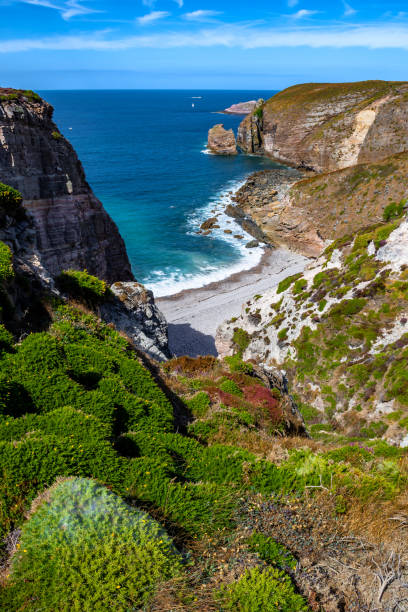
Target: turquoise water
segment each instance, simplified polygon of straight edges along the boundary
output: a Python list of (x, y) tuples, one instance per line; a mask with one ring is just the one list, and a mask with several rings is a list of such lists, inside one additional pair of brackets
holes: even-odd
[(252, 172), (275, 166), (271, 161), (251, 156), (223, 157), (206, 154), (205, 147), (208, 129), (218, 122), (236, 130), (243, 117), (214, 114), (233, 103), (261, 97), (268, 98), (275, 92), (255, 91), (135, 91), (48, 91), (41, 93), (55, 108), (54, 118), (63, 133), (73, 144), (84, 166), (88, 181), (96, 194), (117, 224), (126, 244), (135, 277), (154, 291), (156, 295), (167, 295), (189, 288), (198, 287), (255, 265), (263, 254), (260, 248), (248, 250), (244, 246), (250, 236), (241, 241), (225, 234), (224, 229), (231, 229), (234, 234), (243, 234), (242, 230), (230, 218), (220, 215), (221, 228), (208, 237), (195, 234), (203, 220), (214, 214), (210, 210), (221, 210), (229, 198), (228, 192), (234, 189)]

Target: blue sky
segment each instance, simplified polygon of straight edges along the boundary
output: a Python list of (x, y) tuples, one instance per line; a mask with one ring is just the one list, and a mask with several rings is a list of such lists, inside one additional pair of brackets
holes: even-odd
[(38, 89), (115, 88), (154, 88), (279, 89), (299, 82), (318, 81), (349, 81), (373, 78), (399, 80), (408, 79), (408, 8), (406, 1), (332, 0), (186, 0), (0, 0), (0, 85)]

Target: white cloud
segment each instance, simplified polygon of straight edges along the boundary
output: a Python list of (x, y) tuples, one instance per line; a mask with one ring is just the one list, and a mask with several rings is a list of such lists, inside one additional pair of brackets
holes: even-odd
[(68, 0), (60, 4), (56, 4), (50, 1), (46, 0), (21, 0), (21, 2), (34, 6), (38, 6), (53, 9), (59, 11), (61, 15), (64, 20), (68, 20), (76, 16), (84, 15), (101, 12), (102, 11), (95, 10), (82, 5), (78, 0)]
[(182, 8), (184, 4), (184, 0), (174, 0), (179, 7), (180, 8)]
[(189, 21), (212, 21), (214, 17), (219, 16), (217, 15), (223, 14), (219, 11), (211, 10), (197, 10), (192, 12), (184, 14), (183, 18)]
[(381, 49), (390, 48), (408, 50), (408, 25), (399, 22), (373, 25), (339, 25), (327, 27), (298, 26), (284, 29), (259, 27), (253, 25), (229, 24), (189, 32), (171, 31), (164, 33), (117, 38), (113, 38), (110, 30), (74, 35), (40, 38), (25, 38), (0, 41), (0, 53), (22, 52), (38, 50), (91, 50), (104, 51), (127, 50), (137, 48), (158, 48), (223, 47), (249, 49), (287, 47), (295, 48), (304, 46), (314, 48), (328, 47), (333, 48), (360, 48)]
[(137, 20), (139, 24), (143, 25), (147, 25), (153, 23), (170, 15), (170, 13), (166, 11), (153, 11), (151, 12), (138, 18)]
[(358, 12), (346, 2), (343, 0), (344, 10), (344, 17), (348, 17), (356, 14)]
[(292, 8), (293, 7), (294, 7), (298, 4), (299, 0), (288, 0), (287, 5), (288, 3), (288, 6)]
[(297, 20), (298, 19), (303, 19), (309, 17), (318, 13), (320, 11), (313, 10), (301, 9), (295, 13), (288, 16), (290, 17)]

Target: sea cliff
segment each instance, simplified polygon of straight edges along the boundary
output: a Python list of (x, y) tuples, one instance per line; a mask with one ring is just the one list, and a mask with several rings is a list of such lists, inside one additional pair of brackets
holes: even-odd
[(361, 163), (376, 162), (390, 155), (406, 150), (408, 145), (408, 82), (365, 81), (356, 83), (318, 84), (313, 83), (293, 86), (275, 95), (243, 120), (238, 131), (238, 146), (246, 153), (264, 154), (287, 164), (320, 172), (336, 170)]
[(52, 120), (53, 108), (36, 94), (21, 90), (0, 89), (0, 182), (17, 190), (22, 197), (18, 204), (20, 214), (10, 208), (5, 195), (0, 228), (0, 239), (11, 248), (16, 266), (30, 289), (22, 289), (23, 281), (14, 280), (8, 288), (8, 295), (13, 305), (11, 320), (15, 330), (35, 329), (47, 324), (48, 319), (43, 302), (46, 294), (61, 295), (56, 280), (61, 272), (68, 270), (84, 270), (114, 286), (99, 312), (107, 322), (113, 322), (130, 336), (137, 346), (156, 359), (165, 359), (169, 357), (166, 321), (156, 306), (151, 293), (134, 280), (124, 242), (115, 224), (89, 186), (82, 165), (73, 148)]

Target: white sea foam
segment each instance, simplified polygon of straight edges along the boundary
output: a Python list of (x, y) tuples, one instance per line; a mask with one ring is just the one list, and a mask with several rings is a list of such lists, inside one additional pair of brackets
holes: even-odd
[[(214, 216), (218, 217), (217, 223), (220, 227), (212, 230), (212, 234), (208, 238), (215, 238), (225, 241), (237, 251), (237, 260), (232, 264), (224, 263), (217, 267), (206, 262), (202, 255), (192, 253), (193, 262), (200, 271), (199, 273), (187, 273), (178, 268), (153, 271), (150, 277), (150, 281), (146, 282), (145, 286), (153, 291), (156, 297), (173, 295), (184, 290), (199, 288), (214, 282), (222, 281), (232, 275), (255, 267), (261, 260), (264, 250), (261, 246), (249, 249), (245, 246), (247, 242), (253, 240), (253, 237), (243, 230), (241, 226), (232, 218), (226, 215), (224, 211), (227, 205), (232, 203), (232, 196), (245, 183), (246, 179), (229, 183), (225, 189), (215, 194), (207, 204), (190, 215), (187, 222), (189, 234), (195, 234), (204, 220)], [(234, 238), (234, 235), (242, 235), (242, 239)], [(226, 229), (231, 230), (231, 234), (223, 233)]]

